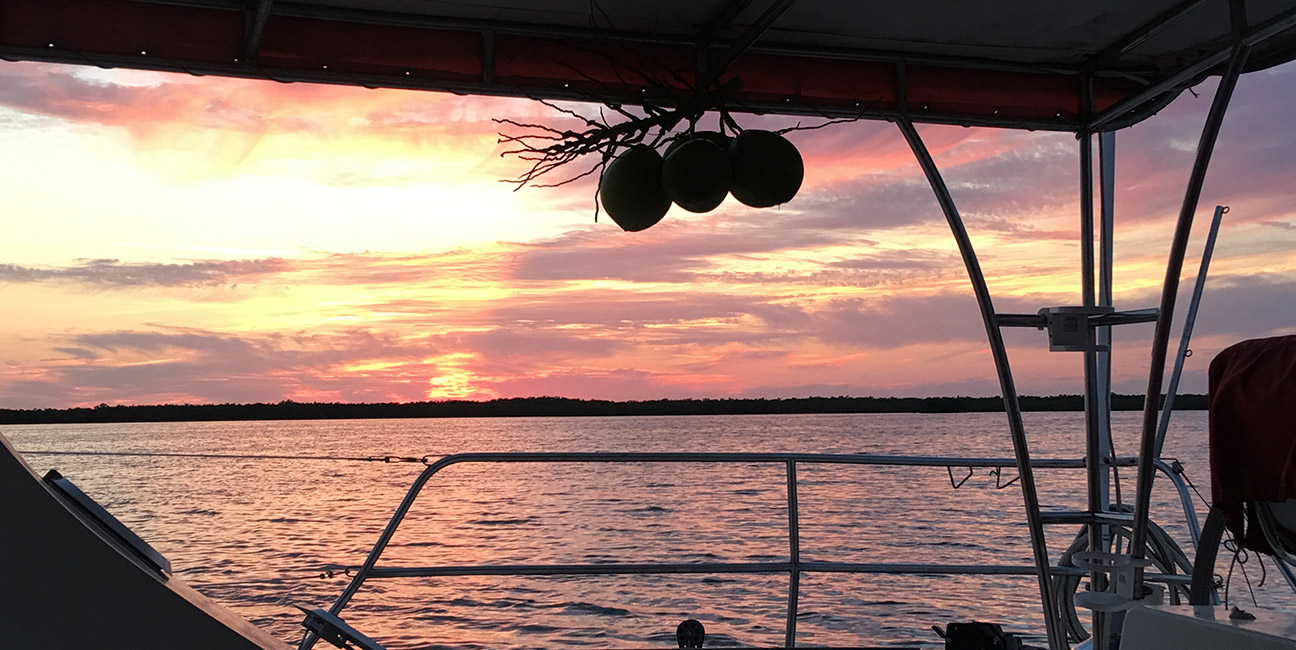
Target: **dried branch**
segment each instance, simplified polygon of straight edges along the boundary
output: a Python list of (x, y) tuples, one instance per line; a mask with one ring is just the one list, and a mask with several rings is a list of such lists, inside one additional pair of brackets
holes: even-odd
[(500, 154), (514, 156), (532, 163), (531, 167), (516, 178), (505, 181), (515, 184), (515, 189), (530, 185), (541, 187), (552, 187), (564, 185), (589, 175), (607, 163), (601, 162), (583, 173), (559, 182), (540, 184), (537, 180), (587, 154), (599, 153), (604, 160), (610, 159), (620, 149), (642, 143), (651, 136), (652, 146), (657, 146), (681, 121), (697, 119), (693, 108), (676, 108), (638, 116), (620, 106), (606, 105), (625, 120), (611, 123), (603, 113), (596, 119), (585, 116), (576, 111), (545, 102), (549, 106), (570, 117), (580, 120), (589, 127), (582, 131), (562, 130), (548, 126), (525, 123), (505, 118), (496, 118), (495, 123), (530, 130), (521, 134), (499, 133), (498, 142), (517, 146)]
[(781, 135), (795, 131), (807, 131), (820, 129), (831, 125), (854, 122), (863, 119), (861, 115), (856, 117), (838, 118), (829, 118), (825, 121), (814, 125), (807, 126), (803, 126), (798, 122), (795, 126), (773, 131)]
[[(743, 110), (736, 98), (742, 84), (737, 77), (720, 84), (716, 76), (703, 88), (693, 87), (682, 71), (673, 69), (640, 50), (616, 47), (594, 50), (575, 42), (566, 47), (606, 60), (614, 81), (608, 83), (606, 72), (597, 77), (547, 53), (541, 55), (574, 74), (575, 90), (589, 89), (591, 96), (605, 97), (637, 87), (636, 96), (597, 104), (596, 115), (547, 99), (533, 98), (557, 113), (563, 121), (571, 120), (580, 126), (568, 129), (501, 118), (493, 120), (501, 126), (497, 141), (509, 147), (500, 154), (528, 162), (530, 167), (513, 179), (503, 180), (514, 185), (515, 192), (523, 187), (561, 187), (603, 171), (620, 150), (643, 143), (655, 148), (692, 134), (702, 116), (711, 111), (719, 112), (719, 131), (737, 134), (743, 130), (728, 112), (732, 109)], [(597, 154), (598, 162), (580, 173), (551, 183), (548, 176), (589, 154)], [(610, 18), (596, 0), (589, 0), (588, 20), (591, 28), (612, 27)], [(778, 131), (809, 130), (862, 118), (863, 110), (859, 117), (838, 118), (822, 115), (826, 122), (810, 126), (798, 125)], [(596, 221), (599, 195), (595, 190)], [(686, 128), (676, 131), (685, 122)]]

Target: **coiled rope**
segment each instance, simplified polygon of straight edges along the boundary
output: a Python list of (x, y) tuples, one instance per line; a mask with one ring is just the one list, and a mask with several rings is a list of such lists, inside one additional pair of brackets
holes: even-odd
[[(1192, 562), (1169, 534), (1154, 522), (1149, 522), (1149, 535), (1148, 542), (1149, 558), (1161, 573), (1169, 575), (1179, 572), (1191, 574)], [(1082, 624), (1074, 602), (1074, 595), (1081, 582), (1081, 576), (1059, 576), (1054, 576), (1052, 586), (1065, 629), (1072, 640), (1078, 642), (1089, 638), (1089, 634)], [(1070, 566), (1072, 554), (1089, 549), (1088, 528), (1083, 526), (1075, 537), (1072, 543), (1063, 553), (1059, 560), (1060, 566)], [(1171, 605), (1187, 602), (1188, 596), (1187, 588), (1180, 585), (1168, 585), (1168, 594)], [(1118, 552), (1123, 542), (1128, 543), (1129, 531), (1113, 526), (1112, 539)], [(1131, 512), (1132, 508), (1123, 505), (1118, 511)]]

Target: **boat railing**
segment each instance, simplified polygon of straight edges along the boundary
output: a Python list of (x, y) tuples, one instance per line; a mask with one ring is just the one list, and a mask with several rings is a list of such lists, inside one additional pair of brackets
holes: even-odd
[[(352, 579), (327, 612), (338, 617), (361, 587), (370, 579), (469, 576), (538, 576), (678, 574), (759, 574), (786, 573), (789, 577), (785, 631), (785, 648), (795, 647), (800, 575), (806, 572), (920, 575), (1036, 575), (1034, 565), (836, 562), (803, 560), (801, 554), (797, 469), (801, 465), (828, 465), (946, 467), (953, 487), (960, 486), (953, 469), (995, 468), (997, 475), (1017, 462), (1010, 458), (794, 453), (760, 453), (548, 452), (514, 453), (458, 453), (438, 458), (422, 457), (425, 467), (408, 490), (362, 565), (345, 569)], [(404, 518), (430, 479), (447, 467), (466, 463), (491, 464), (541, 463), (564, 464), (660, 463), (665, 464), (777, 464), (785, 467), (788, 561), (753, 562), (621, 563), (421, 566), (378, 566), (380, 559)], [(1158, 459), (1155, 465), (1176, 487), (1194, 546), (1201, 535), (1187, 484), (1171, 464)], [(1047, 523), (1061, 524), (1093, 520), (1120, 526), (1123, 513), (1080, 513), (1054, 513)], [(1084, 469), (1087, 461), (1078, 459), (1032, 459), (1031, 466), (1038, 469)], [(1185, 585), (1191, 576), (1165, 573), (1148, 575), (1146, 580)], [(1087, 575), (1083, 569), (1053, 566), (1053, 576), (1080, 577)], [(1136, 457), (1121, 457), (1102, 461), (1117, 467), (1136, 465)], [(313, 632), (305, 633), (298, 650), (310, 650), (318, 639)]]

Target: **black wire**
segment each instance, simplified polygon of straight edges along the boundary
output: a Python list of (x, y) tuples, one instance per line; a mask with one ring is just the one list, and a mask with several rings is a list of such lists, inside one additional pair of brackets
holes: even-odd
[[(1204, 497), (1191, 480), (1184, 469), (1183, 465), (1177, 460), (1173, 460), (1171, 467), (1174, 472), (1180, 475), (1205, 506), (1209, 509), (1211, 506), (1210, 502)], [(1264, 557), (1257, 555), (1257, 563), (1261, 570), (1261, 575), (1259, 580), (1255, 587), (1259, 588), (1263, 587), (1267, 580), (1267, 569), (1263, 561)], [(1236, 545), (1230, 532), (1226, 530), (1225, 533), (1229, 536), (1229, 540), (1224, 544), (1227, 550), (1230, 543)], [(1252, 592), (1253, 603), (1255, 601), (1254, 590), (1252, 589), (1248, 578), (1248, 587)], [(1227, 605), (1227, 581), (1225, 585), (1226, 595), (1225, 602)], [(1246, 577), (1245, 567), (1242, 574)], [(1230, 567), (1230, 576), (1231, 578), (1232, 565)], [(1241, 563), (1245, 564), (1245, 560)]]
[(1245, 566), (1250, 558), (1250, 554), (1233, 539), (1229, 539), (1224, 544), (1225, 549), (1233, 553), (1233, 558), (1230, 564), (1228, 576), (1225, 582), (1225, 590), (1224, 605), (1228, 608), (1229, 600), (1228, 595), (1234, 568), (1235, 566), (1239, 567), (1246, 583), (1254, 606), (1258, 607), (1258, 603), (1256, 598), (1255, 593)]
[(1171, 460), (1171, 469), (1182, 477), (1186, 483), (1208, 509), (1211, 507), (1211, 503), (1204, 497), (1189, 477), (1180, 461), (1176, 460)]
[[(1227, 538), (1221, 546), (1235, 555), (1231, 561), (1228, 574), (1224, 581), (1224, 605), (1228, 606), (1229, 588), (1235, 564), (1240, 566), (1254, 604), (1257, 606), (1254, 590), (1244, 566), (1249, 559), (1249, 555), (1246, 550), (1240, 547), (1230, 531), (1226, 528), (1224, 532)], [(1191, 480), (1180, 461), (1172, 460), (1171, 469), (1182, 477), (1198, 498), (1207, 509), (1212, 507), (1211, 503), (1206, 499)], [(1267, 578), (1267, 570), (1264, 565), (1263, 558), (1257, 556), (1257, 562), (1261, 569), (1261, 578), (1257, 586), (1262, 586)]]

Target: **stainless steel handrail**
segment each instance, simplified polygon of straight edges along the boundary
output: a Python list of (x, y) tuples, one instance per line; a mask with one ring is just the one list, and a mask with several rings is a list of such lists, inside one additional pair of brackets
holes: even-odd
[[(804, 572), (909, 575), (1035, 575), (1034, 566), (1025, 565), (940, 564), (928, 563), (866, 563), (803, 561), (798, 563), (784, 562), (742, 563), (620, 563), (553, 565), (465, 565), (414, 567), (375, 567), (368, 574), (368, 579), (480, 576), (543, 576), (677, 574), (786, 573), (796, 570)], [(1054, 575), (1085, 576), (1088, 572), (1074, 567), (1054, 567)], [(1159, 577), (1162, 582), (1184, 584), (1191, 582), (1191, 576), (1167, 574)], [(359, 567), (346, 567), (346, 571), (356, 571)]]
[[(932, 575), (1037, 575), (1035, 566), (898, 563), (865, 563), (802, 561), (800, 557), (800, 531), (796, 468), (798, 464), (826, 464), (876, 466), (999, 468), (1015, 465), (1015, 459), (1003, 458), (791, 453), (523, 452), (513, 453), (490, 452), (454, 454), (435, 460), (423, 459), (427, 466), (414, 481), (362, 565), (346, 569), (353, 574), (351, 581), (327, 611), (338, 616), (367, 579), (484, 575), (604, 575), (738, 573), (786, 573), (790, 574), (785, 647), (794, 648), (800, 573), (808, 572)], [(618, 563), (551, 565), (504, 565), (417, 567), (376, 567), (377, 562), (427, 482), (444, 468), (463, 463), (708, 463), (782, 464), (786, 469), (786, 500), (788, 511), (789, 562), (724, 563)], [(1032, 459), (1032, 468), (1079, 469), (1087, 467), (1084, 459)], [(1052, 567), (1052, 575), (1079, 576), (1084, 572), (1071, 567)], [(318, 638), (309, 631), (299, 643), (299, 650), (310, 650)], [(1155, 576), (1165, 582), (1184, 582), (1186, 576)], [(1108, 462), (1118, 465), (1134, 465), (1134, 458), (1118, 458)], [(1179, 479), (1163, 462), (1157, 466), (1173, 479)], [(1191, 513), (1191, 502), (1185, 502), (1186, 513)], [(1188, 514), (1195, 533), (1195, 517)], [(1180, 490), (1181, 498), (1186, 498), (1186, 487)]]
[(1153, 461), (1154, 468), (1163, 473), (1176, 489), (1182, 505), (1187, 526), (1189, 530), (1191, 542), (1195, 550), (1200, 539), (1201, 529), (1189, 489), (1183, 477), (1173, 469), (1172, 465), (1162, 459), (1158, 458)]

